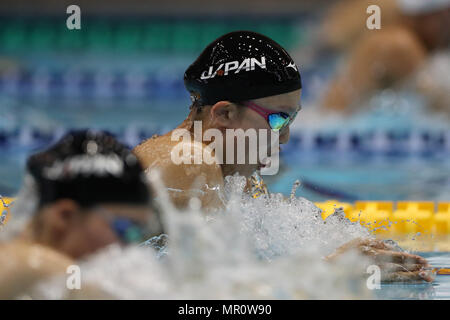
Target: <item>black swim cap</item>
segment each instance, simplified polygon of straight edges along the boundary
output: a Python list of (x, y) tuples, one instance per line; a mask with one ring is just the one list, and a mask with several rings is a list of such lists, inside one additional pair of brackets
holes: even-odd
[(105, 132), (86, 130), (68, 132), (58, 143), (47, 150), (30, 156), (27, 161), (27, 170), (35, 180), (38, 187), (39, 205), (41, 206), (59, 199), (66, 198), (72, 199), (83, 207), (87, 207), (101, 203), (123, 203), (149, 205), (150, 201), (150, 192), (145, 181), (143, 170), (138, 160), (129, 149), (117, 141), (112, 135)]
[(226, 100), (236, 102), (271, 96), (298, 90), (302, 87), (300, 74), (296, 65), (288, 53), (278, 43), (263, 35), (249, 31), (238, 31), (225, 34), (208, 45), (192, 65), (185, 71), (184, 82), (193, 102), (197, 101), (202, 105), (212, 105), (219, 101)]

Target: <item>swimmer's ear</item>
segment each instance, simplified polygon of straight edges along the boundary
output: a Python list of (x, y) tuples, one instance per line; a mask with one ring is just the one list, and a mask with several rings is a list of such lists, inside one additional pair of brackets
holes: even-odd
[(238, 106), (228, 101), (219, 101), (211, 107), (210, 113), (213, 124), (217, 127), (222, 127), (229, 128), (233, 127), (233, 123), (237, 120), (239, 115), (238, 112)]

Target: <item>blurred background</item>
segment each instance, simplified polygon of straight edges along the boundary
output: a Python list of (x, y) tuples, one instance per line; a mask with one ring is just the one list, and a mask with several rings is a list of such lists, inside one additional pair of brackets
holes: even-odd
[[(289, 194), (295, 179), (303, 182), (297, 194), (312, 200), (450, 200), (450, 109), (449, 0), (342, 0), (338, 1), (324, 0), (232, 0), (224, 1), (190, 0), (182, 1), (130, 0), (126, 1), (2, 0), (0, 4), (0, 195), (14, 196), (20, 187), (26, 156), (54, 142), (67, 130), (75, 128), (96, 128), (111, 131), (131, 147), (154, 134), (170, 131), (186, 117), (190, 101), (183, 84), (183, 73), (207, 44), (226, 32), (237, 30), (250, 30), (262, 33), (276, 40), (290, 52), (300, 69), (303, 79), (302, 110), (292, 127), (290, 143), (282, 148), (282, 168), (277, 176), (267, 177), (270, 190)], [(366, 27), (367, 7), (373, 3), (381, 7), (381, 30), (370, 30)], [(81, 7), (81, 30), (67, 30), (67, 7), (73, 3)]]

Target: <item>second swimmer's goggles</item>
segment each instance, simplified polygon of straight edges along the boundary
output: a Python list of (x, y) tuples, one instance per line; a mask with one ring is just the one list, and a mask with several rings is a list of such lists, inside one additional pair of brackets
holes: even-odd
[(98, 208), (97, 212), (102, 216), (108, 221), (111, 228), (116, 235), (123, 244), (140, 243), (144, 242), (154, 235), (154, 230), (150, 230), (148, 224), (142, 221), (137, 221), (128, 217), (113, 214), (112, 212), (103, 208)]
[(291, 124), (295, 118), (297, 114), (301, 109), (300, 105), (297, 110), (291, 115), (284, 112), (275, 112), (271, 110), (264, 108), (250, 101), (244, 103), (245, 106), (255, 111), (263, 117), (265, 118), (272, 130), (276, 132), (280, 131)]

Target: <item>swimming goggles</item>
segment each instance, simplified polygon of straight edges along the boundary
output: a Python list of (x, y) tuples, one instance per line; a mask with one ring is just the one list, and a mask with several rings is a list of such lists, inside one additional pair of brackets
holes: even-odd
[(263, 117), (268, 123), (271, 129), (276, 132), (280, 131), (291, 124), (295, 118), (297, 114), (301, 109), (300, 105), (297, 110), (291, 115), (284, 112), (275, 112), (272, 110), (267, 109), (256, 104), (250, 101), (244, 103), (245, 106), (255, 111)]

